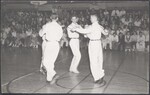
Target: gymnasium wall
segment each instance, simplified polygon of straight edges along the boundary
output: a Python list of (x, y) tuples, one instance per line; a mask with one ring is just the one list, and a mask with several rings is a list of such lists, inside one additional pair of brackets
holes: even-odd
[(98, 2), (92, 3), (94, 2), (77, 3), (68, 3), (64, 4), (66, 3), (60, 4), (61, 3), (55, 4), (49, 4), (51, 3), (47, 4), (38, 6), (38, 7), (33, 5), (29, 3), (30, 4), (10, 4), (2, 5), (2, 9), (30, 9), (28, 10), (32, 9), (36, 9), (35, 8), (39, 10), (46, 11), (51, 10), (51, 9), (56, 7), (61, 6), (62, 9), (85, 9), (89, 8), (92, 9), (90, 8), (101, 9), (99, 8), (103, 9), (107, 8), (108, 9), (112, 9), (116, 7), (121, 8), (141, 8), (145, 9), (144, 8), (148, 9), (149, 7), (149, 2), (147, 1), (114, 1), (104, 2), (100, 1), (102, 2)]

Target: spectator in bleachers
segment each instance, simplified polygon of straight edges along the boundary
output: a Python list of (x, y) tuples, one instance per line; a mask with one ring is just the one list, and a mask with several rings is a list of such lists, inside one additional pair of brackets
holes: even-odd
[[(79, 21), (82, 27), (84, 27), (86, 23), (89, 24), (91, 23), (89, 18), (89, 14), (92, 12), (98, 11), (98, 13), (100, 20), (99, 22), (105, 27), (107, 27), (111, 28), (111, 32), (113, 33), (117, 32), (117, 36), (119, 36), (121, 37), (120, 33), (126, 34), (126, 32), (130, 32), (131, 34), (134, 32), (136, 32), (138, 36), (139, 35), (139, 31), (144, 32), (140, 30), (142, 29), (140, 28), (145, 29), (149, 26), (149, 17), (147, 11), (141, 12), (142, 11), (128, 10), (130, 11), (122, 9), (120, 10), (116, 8), (113, 10), (104, 9), (104, 12), (102, 9), (96, 10), (95, 9), (89, 10), (90, 9), (82, 10), (62, 10), (60, 18), (60, 22), (66, 27), (70, 24), (70, 18), (72, 14), (78, 14), (80, 15), (80, 19)], [(1, 44), (6, 44), (7, 46), (10, 45), (11, 47), (11, 38), (15, 37), (15, 33), (11, 32), (12, 28), (16, 31), (16, 41), (14, 41), (18, 44), (16, 46), (20, 45), (29, 47), (34, 41), (31, 41), (31, 34), (32, 36), (33, 32), (27, 32), (35, 28), (37, 32), (41, 27), (44, 24), (48, 21), (51, 20), (47, 17), (52, 13), (50, 12), (46, 12), (22, 11), (13, 11), (9, 10), (11, 11), (7, 11), (2, 14), (2, 17), (5, 19), (2, 19), (2, 23), (5, 25), (2, 27), (2, 30), (1, 35), (2, 33), (1, 42), (2, 40)], [(145, 48), (147, 48), (150, 46), (146, 44), (149, 40), (147, 39), (149, 38), (148, 35), (145, 35), (145, 40), (146, 40), (145, 44)], [(84, 37), (82, 41), (84, 41), (85, 38)], [(148, 33), (149, 35), (149, 30)]]
[(106, 8), (103, 14), (106, 16), (110, 14), (109, 13), (107, 9)]
[(120, 17), (124, 16), (126, 13), (127, 12), (123, 9), (121, 9), (120, 12)]
[(140, 19), (136, 19), (134, 22), (134, 26), (136, 27), (140, 27), (141, 23), (141, 20)]
[(112, 11), (111, 16), (116, 16), (114, 15), (118, 16), (119, 12), (120, 11), (116, 8), (113, 10)]

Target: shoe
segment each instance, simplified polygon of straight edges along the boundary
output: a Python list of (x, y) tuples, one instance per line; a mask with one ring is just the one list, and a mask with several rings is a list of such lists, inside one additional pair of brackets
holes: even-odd
[(59, 75), (55, 74), (52, 80), (50, 81), (46, 81), (47, 83), (51, 85), (54, 84), (59, 77)]
[(78, 74), (81, 73), (77, 70), (69, 70), (70, 72)]
[(47, 72), (45, 68), (43, 66), (42, 68), (41, 66), (40, 71), (43, 75), (46, 75)]
[(100, 84), (103, 83), (103, 78), (105, 77), (103, 77), (100, 79), (95, 81), (94, 83)]

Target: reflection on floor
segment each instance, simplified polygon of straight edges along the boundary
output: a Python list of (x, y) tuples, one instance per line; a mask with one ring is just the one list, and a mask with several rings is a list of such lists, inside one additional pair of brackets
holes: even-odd
[(100, 85), (96, 84), (93, 83), (93, 78), (90, 72), (89, 63), (90, 65), (89, 61), (87, 49), (81, 49), (82, 58), (81, 59), (79, 67), (80, 74), (75, 74), (68, 72), (69, 67), (71, 62), (72, 54), (69, 48), (67, 48), (61, 49), (58, 57), (55, 64), (55, 69), (59, 76), (60, 76), (56, 82), (55, 84), (51, 85), (46, 83), (46, 81), (45, 76), (40, 73), (39, 71), (41, 56), (41, 49), (21, 48), (2, 48), (1, 53), (1, 89), (2, 93), (103, 93), (130, 94), (148, 94), (149, 92), (149, 55), (148, 53), (138, 52), (127, 53), (123, 52), (113, 51), (104, 51), (104, 66), (105, 72), (104, 83)]

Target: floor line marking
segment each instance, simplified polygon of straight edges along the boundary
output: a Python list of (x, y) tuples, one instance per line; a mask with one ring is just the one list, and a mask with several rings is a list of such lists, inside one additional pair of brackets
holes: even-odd
[[(91, 74), (89, 73), (88, 75), (83, 78), (80, 82), (67, 92), (68, 94), (76, 87), (84, 80)], [(84, 59), (84, 62), (88, 61), (88, 57), (85, 61)]]
[[(32, 92), (34, 93), (40, 90), (49, 84), (46, 84), (45, 85), (39, 88), (40, 88)], [(61, 77), (68, 73), (68, 72), (63, 73), (62, 75), (58, 76)], [(50, 84), (49, 85), (50, 85)]]
[(105, 92), (112, 80), (119, 70), (119, 69), (124, 62), (125, 58), (124, 59), (125, 55), (124, 53), (123, 57), (124, 56), (121, 61), (120, 64), (112, 76), (108, 82), (106, 86), (102, 92), (103, 94)]
[(89, 73), (88, 75), (83, 78), (80, 82), (67, 92), (68, 95), (75, 87), (76, 87), (83, 81), (91, 74)]
[[(6, 86), (7, 90), (7, 92), (11, 93), (11, 91), (9, 89), (11, 83), (17, 80), (30, 75), (40, 70), (36, 70), (36, 71), (26, 74), (22, 76), (17, 77), (13, 79), (6, 84), (7, 88)], [(60, 60), (57, 62), (55, 63), (58, 63), (65, 60), (70, 58), (71, 57), (66, 57), (68, 58), (65, 58), (61, 60)]]

